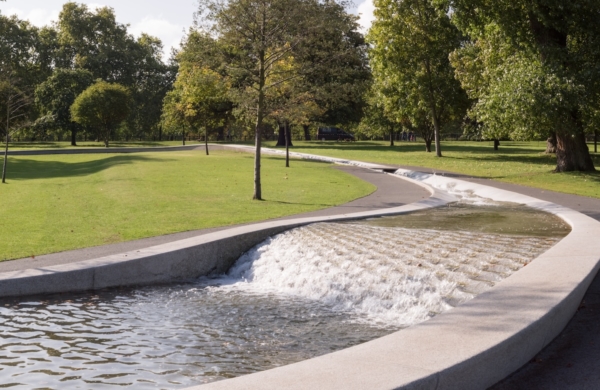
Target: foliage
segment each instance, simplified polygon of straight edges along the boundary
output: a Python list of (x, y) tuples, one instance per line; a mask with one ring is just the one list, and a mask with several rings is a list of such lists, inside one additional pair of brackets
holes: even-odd
[(416, 128), (428, 128), (428, 121), (435, 130), (437, 156), (441, 156), (439, 140), (441, 128), (450, 120), (462, 117), (467, 104), (467, 98), (454, 77), (454, 73), (447, 56), (462, 44), (462, 36), (450, 21), (448, 8), (436, 4), (431, 0), (375, 0), (375, 20), (368, 35), (369, 40), (373, 46), (370, 55), (376, 89), (383, 98), (387, 117), (399, 122), (409, 120)]
[(76, 146), (76, 133), (81, 130), (81, 126), (71, 119), (71, 115), (70, 108), (76, 97), (92, 84), (94, 81), (92, 74), (88, 71), (81, 69), (72, 70), (62, 69), (55, 69), (52, 75), (45, 81), (37, 86), (35, 92), (35, 101), (39, 108), (42, 117), (38, 119), (38, 123), (42, 122), (47, 126), (57, 129), (67, 129), (72, 132), (71, 145)]
[(100, 132), (106, 147), (108, 147), (111, 134), (118, 124), (127, 118), (130, 112), (131, 99), (129, 90), (121, 85), (99, 80), (80, 94), (75, 100), (70, 109), (72, 120), (82, 125), (97, 128)]
[(517, 139), (529, 139), (557, 134), (557, 171), (594, 170), (585, 141), (584, 133), (595, 128), (596, 109), (599, 105), (600, 91), (600, 26), (593, 21), (600, 15), (600, 3), (595, 1), (565, 2), (554, 0), (515, 1), (451, 0), (450, 5), (454, 11), (453, 20), (462, 31), (470, 36), (472, 42), (454, 53), (451, 60), (457, 69), (457, 76), (471, 97), (478, 99), (470, 115), (484, 124), (484, 134), (496, 138), (507, 135)]
[(212, 70), (206, 67), (200, 67), (186, 62), (181, 65), (173, 90), (166, 94), (163, 118), (167, 126), (183, 128), (188, 130), (201, 127), (205, 128), (205, 141), (208, 134), (208, 128), (222, 125), (230, 108), (227, 98), (229, 87), (228, 81)]

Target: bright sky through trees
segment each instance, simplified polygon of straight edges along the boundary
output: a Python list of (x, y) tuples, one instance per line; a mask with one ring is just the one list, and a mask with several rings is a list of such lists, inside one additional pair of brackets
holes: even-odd
[[(130, 0), (76, 0), (76, 2), (86, 4), (92, 9), (103, 6), (108, 6), (114, 8), (118, 22), (131, 25), (129, 31), (137, 36), (144, 32), (162, 39), (165, 49), (165, 59), (168, 58), (172, 47), (179, 47), (179, 43), (186, 30), (191, 26), (193, 19), (193, 14), (197, 9), (197, 0), (171, 0), (167, 2), (156, 0), (147, 0), (142, 2)], [(6, 0), (6, 2), (0, 2), (0, 12), (5, 15), (17, 14), (19, 18), (27, 20), (37, 26), (46, 25), (56, 20), (61, 9), (66, 0)], [(351, 12), (361, 14), (360, 22), (364, 33), (370, 27), (373, 16), (373, 7), (372, 0), (356, 0), (357, 8)]]

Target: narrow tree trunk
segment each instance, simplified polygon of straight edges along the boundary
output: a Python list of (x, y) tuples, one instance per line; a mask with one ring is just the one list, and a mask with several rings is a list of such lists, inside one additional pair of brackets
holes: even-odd
[(556, 152), (557, 144), (557, 140), (556, 133), (554, 133), (549, 137), (547, 139), (547, 146), (545, 152), (547, 154), (555, 154)]
[(183, 130), (182, 133), (182, 145), (185, 146), (185, 130)]
[(556, 172), (579, 171), (596, 171), (588, 149), (584, 133), (580, 131), (574, 135), (572, 134), (564, 134), (560, 132), (556, 133), (557, 143), (556, 153), (557, 161)]
[(597, 149), (598, 135), (598, 131), (596, 130), (594, 130), (594, 153), (597, 153)]
[(158, 141), (162, 141), (162, 123), (159, 127)]
[(76, 138), (77, 130), (72, 130), (71, 133), (71, 146), (77, 146), (76, 142)]
[(110, 134), (110, 130), (107, 129), (105, 132), (104, 139), (104, 143), (106, 148), (109, 148), (109, 142)]
[(289, 153), (290, 139), (290, 135), (292, 135), (288, 133), (288, 130), (289, 126), (287, 122), (284, 125), (285, 140), (286, 152), (286, 167), (289, 167)]
[(394, 145), (394, 127), (392, 126), (390, 126), (390, 139), (389, 137), (390, 142), (390, 146), (393, 147)]
[(205, 127), (205, 151), (207, 156), (209, 155), (208, 140), (208, 128), (206, 124)]
[(253, 200), (262, 200), (261, 187), (261, 136), (263, 115), (262, 108), (264, 98), (261, 91), (259, 91), (259, 100), (257, 112), (257, 118), (255, 130), (255, 149), (254, 172), (254, 189)]
[(436, 115), (435, 114), (435, 109), (433, 113), (434, 135), (435, 143), (436, 157), (442, 157), (441, 149), (440, 132), (440, 128), (439, 121)]
[(309, 128), (309, 125), (303, 125), (304, 135), (304, 137), (306, 141), (310, 141), (311, 139)]
[(494, 139), (493, 142), (494, 149), (495, 151), (499, 150), (500, 141), (498, 139)]
[[(8, 129), (8, 125), (7, 123), (6, 135), (6, 143), (5, 148), (3, 165), (2, 174), (2, 183), (6, 183), (6, 174), (7, 160), (8, 150), (9, 134)], [(7, 118), (7, 122), (8, 122), (8, 116)]]

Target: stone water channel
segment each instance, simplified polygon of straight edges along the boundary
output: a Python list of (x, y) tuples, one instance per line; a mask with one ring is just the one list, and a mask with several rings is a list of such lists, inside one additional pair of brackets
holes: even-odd
[(0, 388), (32, 389), (98, 389), (131, 386), (137, 389), (155, 389), (185, 387), (259, 371), (295, 362), (355, 345), (423, 321), (472, 298), (519, 269), (552, 246), (569, 232), (568, 226), (552, 215), (513, 204), (489, 204), (482, 206), (459, 203), (447, 207), (405, 215), (342, 223), (319, 223), (291, 230), (268, 239), (243, 255), (227, 274), (183, 284), (0, 301)]

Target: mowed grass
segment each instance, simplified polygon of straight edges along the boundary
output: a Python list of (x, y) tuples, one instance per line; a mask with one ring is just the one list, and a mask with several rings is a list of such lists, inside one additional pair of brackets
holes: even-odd
[[(70, 141), (42, 142), (25, 142), (9, 142), (9, 150), (25, 150), (48, 149), (76, 149), (99, 148), (103, 148), (105, 147), (103, 142), (88, 141), (78, 141), (76, 146), (71, 146)], [(109, 148), (134, 147), (150, 147), (173, 146), (181, 146), (183, 141), (179, 140), (180, 141), (111, 141), (109, 144)], [(200, 144), (198, 141), (186, 141), (186, 145)], [(4, 150), (6, 143), (0, 143), (2, 151)]]
[[(499, 150), (494, 152), (492, 142), (470, 142), (456, 141), (442, 142), (443, 158), (436, 158), (434, 153), (425, 153), (424, 143), (408, 142), (400, 142), (393, 147), (389, 147), (389, 142), (324, 142), (316, 141), (310, 142), (294, 141), (294, 151), (372, 162), (432, 168), (549, 190), (578, 195), (600, 198), (600, 172), (588, 173), (579, 172), (555, 173), (556, 156), (544, 154), (545, 142), (502, 142)], [(600, 171), (600, 154), (592, 154), (596, 168)]]
[(253, 154), (217, 151), (206, 157), (201, 151), (182, 151), (170, 153), (144, 153), (136, 154), (17, 156), (9, 158), (8, 183), (0, 186), (2, 205), (0, 212), (0, 260), (12, 259), (202, 228), (230, 225), (278, 217), (334, 206), (367, 195), (375, 190), (374, 186), (338, 170), (325, 163), (292, 160), (290, 168), (285, 168), (284, 159), (265, 156), (262, 164), (264, 201), (253, 201)]

